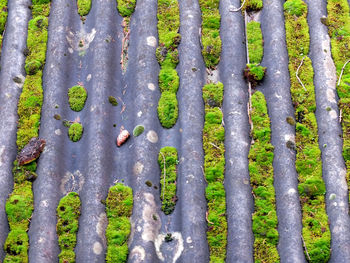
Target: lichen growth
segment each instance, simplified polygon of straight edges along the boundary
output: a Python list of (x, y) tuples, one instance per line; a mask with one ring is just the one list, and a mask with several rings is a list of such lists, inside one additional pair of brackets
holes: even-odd
[(68, 94), (70, 108), (74, 111), (80, 112), (78, 111), (80, 111), (84, 108), (87, 97), (87, 93), (84, 87), (82, 86), (76, 85), (78, 86), (73, 86), (73, 87), (69, 89)]
[(160, 187), (161, 189), (160, 198), (162, 202), (162, 211), (167, 215), (171, 214), (174, 211), (177, 199), (176, 192), (177, 168), (178, 160), (178, 156), (176, 148), (172, 147), (163, 147), (160, 151), (158, 158), (158, 163), (161, 171), (160, 180)]
[(60, 263), (71, 263), (75, 262), (75, 256), (74, 249), (76, 245), (77, 241), (76, 235), (78, 230), (78, 222), (80, 214), (80, 208), (81, 204), (79, 196), (76, 192), (70, 192), (60, 200), (57, 209), (57, 224), (56, 228), (58, 237), (58, 241), (61, 251), (58, 257)]
[(177, 48), (180, 42), (181, 38), (179, 31), (180, 22), (178, 2), (175, 0), (159, 0), (158, 3), (158, 13), (157, 11), (158, 25), (159, 45), (156, 50), (156, 56), (161, 68), (159, 75), (159, 87), (162, 93), (158, 106), (158, 117), (163, 127), (170, 128), (174, 126), (178, 117), (178, 104), (176, 95), (179, 85), (179, 77), (175, 68), (179, 61), (178, 58), (178, 52)]
[(134, 128), (133, 132), (133, 136), (136, 137), (140, 135), (144, 132), (144, 126), (140, 125), (138, 125)]
[(90, 12), (91, 6), (91, 0), (77, 0), (78, 12), (80, 16), (85, 16)]
[(225, 157), (224, 156), (225, 151), (224, 142), (225, 131), (222, 123), (223, 115), (221, 109), (223, 98), (223, 84), (219, 82), (216, 84), (208, 84), (203, 87), (203, 98), (205, 105), (205, 121), (203, 131), (203, 147), (205, 156), (204, 159), (204, 171), (206, 180), (208, 183), (206, 190), (206, 196), (208, 207), (208, 223), (207, 238), (209, 246), (210, 256), (210, 262), (224, 262), (226, 257), (227, 233), (226, 206), (226, 199), (224, 185)]
[(127, 241), (130, 234), (131, 227), (130, 218), (132, 213), (133, 203), (133, 196), (132, 189), (128, 187), (121, 183), (117, 183), (116, 185), (110, 188), (106, 201), (106, 212), (108, 220), (108, 225), (106, 231), (107, 246), (106, 263), (113, 263), (118, 262), (122, 263), (127, 261), (128, 251), (128, 246)]
[[(329, 34), (331, 38), (331, 50), (337, 73), (337, 78), (339, 79), (342, 67), (350, 59), (350, 51), (349, 47), (350, 39), (350, 27), (349, 6), (347, 0), (328, 0), (327, 10), (328, 14), (328, 19), (327, 17)], [(343, 144), (343, 155), (347, 169), (347, 181), (350, 188), (350, 84), (350, 62), (344, 69), (340, 83), (337, 87), (337, 91), (339, 98), (339, 108), (342, 112), (342, 116)]]
[(249, 170), (254, 197), (255, 210), (253, 216), (253, 232), (255, 237), (254, 248), (254, 254), (255, 262), (279, 262), (279, 257), (277, 249), (278, 238), (277, 225), (277, 218), (275, 200), (275, 195), (273, 183), (273, 167), (274, 149), (271, 143), (271, 137), (270, 120), (268, 116), (266, 103), (264, 95), (260, 92), (255, 92), (252, 96), (252, 108), (251, 117), (254, 127), (252, 134), (253, 143), (251, 146), (249, 154)]
[[(32, 75), (27, 75), (23, 86), (18, 105), (17, 147), (19, 152), (28, 143), (31, 138), (38, 137), (41, 109), (43, 97), (42, 80), (42, 71), (45, 64), (47, 39), (48, 17), (50, 9), (50, 0), (32, 0), (32, 18), (29, 22), (28, 28), (26, 60), (25, 68), (27, 72)], [(32, 183), (35, 179), (36, 162), (21, 166), (15, 160), (13, 169), (14, 183), (14, 188), (6, 203), (6, 211), (10, 227), (10, 232), (6, 240), (4, 247), (6, 254), (4, 259), (4, 263), (17, 262), (28, 263), (28, 247), (29, 245), (27, 232), (34, 205), (32, 187)], [(4, 1), (0, 1), (0, 10), (4, 11)], [(40, 65), (37, 67), (32, 65)], [(0, 17), (3, 18), (2, 13)]]
[(80, 140), (82, 136), (83, 132), (83, 127), (80, 123), (76, 122), (72, 124), (71, 124), (68, 130), (68, 135), (70, 139), (74, 142), (76, 142)]
[[(321, 154), (318, 144), (317, 124), (315, 114), (316, 105), (313, 81), (314, 72), (310, 58), (308, 57), (310, 41), (308, 24), (307, 23), (307, 5), (301, 0), (288, 0), (284, 5), (286, 36), (289, 59), (289, 67), (291, 82), (291, 92), (293, 103), (295, 107), (296, 133), (294, 149), (297, 150), (296, 161), (296, 169), (299, 175), (299, 186), (298, 186), (302, 208), (303, 237), (310, 257), (310, 262), (328, 262), (330, 255), (330, 234), (324, 200), (325, 186), (322, 177), (322, 167)], [(296, 71), (304, 57), (304, 60), (298, 74), (306, 89), (306, 92), (296, 78)]]
[(201, 38), (202, 48), (202, 54), (207, 68), (215, 69), (218, 64), (220, 60), (221, 50), (220, 25), (221, 19), (219, 11), (219, 0), (214, 0), (210, 1), (204, 0), (199, 0), (199, 2), (202, 14), (202, 34)]

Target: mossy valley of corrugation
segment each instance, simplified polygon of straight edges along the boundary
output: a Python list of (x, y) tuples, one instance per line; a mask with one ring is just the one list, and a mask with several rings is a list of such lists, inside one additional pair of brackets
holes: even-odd
[[(336, 68), (338, 80), (339, 79), (342, 69), (345, 64), (350, 58), (350, 27), (349, 6), (347, 0), (328, 0), (327, 10), (328, 12), (328, 18), (324, 21), (328, 28), (331, 41), (331, 47), (332, 55)], [(350, 62), (345, 67), (339, 85), (337, 83), (337, 91), (339, 98), (339, 105), (342, 115), (343, 145), (343, 155), (347, 168), (347, 177), (349, 187), (350, 185)]]
[(1, 53), (2, 45), (3, 35), (5, 28), (6, 23), (8, 14), (8, 6), (7, 8), (8, 1), (6, 0), (0, 0), (0, 55), (1, 57)]
[(166, 128), (170, 128), (174, 126), (178, 117), (178, 103), (176, 95), (179, 85), (179, 77), (176, 70), (176, 67), (179, 61), (178, 54), (178, 46), (181, 40), (181, 37), (179, 33), (180, 19), (179, 8), (177, 0), (158, 0), (158, 12), (157, 10), (158, 25), (159, 45), (156, 50), (156, 56), (161, 68), (159, 74), (159, 87), (161, 91), (161, 96), (158, 105), (158, 117), (162, 126)]
[(159, 151), (158, 161), (161, 171), (160, 179), (160, 183), (161, 189), (160, 198), (162, 202), (162, 211), (167, 215), (171, 214), (174, 211), (177, 199), (176, 192), (177, 168), (178, 160), (178, 156), (176, 148), (172, 147), (164, 147)]
[(91, 0), (77, 0), (78, 12), (80, 16), (85, 16), (90, 12), (91, 6)]
[(76, 192), (70, 192), (60, 200), (59, 204), (57, 208), (57, 226), (56, 228), (58, 237), (58, 241), (61, 251), (59, 255), (59, 263), (75, 263), (75, 254), (74, 249), (76, 245), (77, 241), (76, 235), (78, 231), (79, 224), (80, 210), (81, 204), (79, 196)]
[(108, 194), (106, 201), (106, 212), (108, 220), (108, 225), (106, 231), (107, 246), (106, 263), (120, 263), (127, 262), (128, 252), (128, 246), (127, 241), (130, 234), (131, 229), (131, 225), (130, 218), (132, 213), (133, 205), (133, 193), (130, 187), (126, 186), (122, 183), (118, 183), (111, 187)]
[[(316, 108), (315, 91), (313, 80), (314, 73), (311, 60), (308, 56), (310, 43), (309, 30), (307, 22), (307, 5), (301, 0), (287, 0), (284, 5), (286, 36), (289, 59), (289, 67), (291, 82), (291, 91), (292, 99), (295, 110), (295, 119), (291, 115), (287, 121), (291, 125), (296, 126), (296, 130), (295, 145), (290, 144), (289, 147), (293, 148), (297, 151), (296, 160), (296, 167), (299, 177), (299, 186), (298, 186), (302, 208), (302, 218), (303, 228), (302, 233), (306, 248), (305, 252), (306, 256), (310, 258), (309, 262), (328, 262), (330, 255), (330, 232), (328, 224), (328, 218), (325, 208), (325, 185), (322, 178), (322, 169), (321, 152), (318, 145), (318, 133), (315, 112)], [(304, 86), (301, 85), (296, 76), (296, 72)]]
[[(27, 74), (19, 101), (18, 106), (18, 115), (17, 146), (19, 151), (27, 144), (32, 137), (37, 137), (39, 129), (41, 109), (43, 99), (42, 78), (42, 74), (45, 63), (48, 32), (48, 18), (50, 10), (50, 0), (32, 0), (32, 18), (29, 22), (28, 28), (27, 47), (25, 51), (26, 58), (25, 69)], [(4, 247), (6, 254), (4, 262), (28, 262), (28, 237), (27, 232), (33, 209), (33, 205), (32, 180), (35, 179), (36, 161), (23, 166), (19, 166), (16, 160), (13, 168), (14, 184), (14, 190), (10, 195), (6, 203), (6, 212), (8, 217), (10, 228), (10, 232), (5, 243)]]

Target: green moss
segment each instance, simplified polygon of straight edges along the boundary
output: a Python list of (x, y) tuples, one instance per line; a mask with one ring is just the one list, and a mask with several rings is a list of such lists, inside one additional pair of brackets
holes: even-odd
[[(263, 7), (263, 0), (246, 0), (244, 5), (242, 9), (244, 12), (244, 10), (251, 11), (258, 11), (262, 9)], [(244, 0), (241, 0), (241, 2), (242, 4)]]
[(158, 106), (158, 117), (162, 126), (166, 128), (170, 128), (174, 126), (177, 120), (178, 116), (178, 104), (177, 99), (175, 94), (171, 92), (163, 92), (161, 95)]
[(172, 68), (166, 67), (164, 68), (162, 68), (159, 73), (159, 87), (161, 91), (161, 92), (168, 91), (174, 93), (176, 93), (178, 89), (179, 85), (179, 77), (176, 70)]
[(244, 71), (244, 75), (251, 83), (253, 87), (254, 87), (260, 83), (263, 79), (266, 71), (266, 67), (263, 67), (257, 64), (247, 64), (247, 65)]
[(127, 241), (130, 234), (131, 225), (130, 220), (131, 215), (133, 206), (133, 196), (132, 189), (126, 186), (121, 183), (117, 183), (116, 185), (110, 188), (106, 201), (106, 210), (108, 221), (108, 225), (106, 230), (107, 248), (106, 262), (109, 263), (119, 262), (121, 263), (127, 261), (128, 251)]
[(261, 62), (263, 55), (263, 39), (261, 30), (260, 23), (255, 21), (250, 21), (252, 22), (247, 23), (247, 38), (248, 42), (249, 58), (250, 63), (254, 64), (258, 64)]
[(220, 60), (221, 50), (220, 25), (221, 18), (219, 11), (219, 0), (205, 1), (207, 0), (199, 0), (200, 7), (202, 12), (202, 39), (201, 37), (202, 45), (202, 54), (207, 68), (215, 69), (218, 64)]
[[(349, 6), (347, 0), (328, 0), (327, 10), (328, 16), (327, 23), (328, 21), (328, 28), (331, 39), (331, 50), (337, 73), (338, 80), (343, 66), (350, 57), (350, 51), (349, 47), (350, 41), (350, 27)], [(339, 107), (342, 112), (343, 147), (343, 155), (347, 168), (347, 177), (349, 188), (350, 186), (350, 160), (349, 156), (350, 150), (350, 63), (345, 68), (339, 85), (337, 87), (337, 91), (339, 98)]]
[(144, 126), (140, 125), (138, 125), (134, 128), (133, 132), (133, 136), (136, 137), (140, 135), (144, 132)]
[(162, 211), (167, 215), (171, 214), (174, 211), (177, 199), (176, 194), (176, 188), (177, 172), (176, 167), (178, 163), (178, 157), (176, 148), (172, 147), (163, 147), (160, 151), (158, 158), (158, 163), (160, 167), (161, 171), (160, 180), (161, 192), (160, 197), (162, 201)]
[(82, 110), (84, 108), (87, 97), (87, 93), (84, 87), (82, 86), (73, 86), (73, 87), (69, 89), (68, 94), (70, 107), (73, 111), (77, 111), (78, 112)]
[[(33, 19), (29, 20), (27, 43), (27, 55), (25, 68), (27, 74), (20, 97), (18, 105), (17, 147), (19, 151), (27, 144), (32, 137), (37, 137), (40, 123), (40, 116), (43, 97), (42, 82), (42, 71), (45, 64), (48, 22), (48, 18), (50, 7), (50, 0), (33, 0), (32, 13)], [(8, 263), (17, 262), (25, 263), (28, 262), (28, 239), (27, 232), (34, 205), (32, 189), (32, 183), (35, 179), (36, 162), (19, 167), (17, 161), (15, 161), (13, 170), (14, 180), (14, 190), (10, 195), (6, 203), (6, 211), (10, 227), (10, 232), (5, 243), (4, 248), (6, 255), (4, 261)], [(5, 1), (0, 0), (0, 19), (2, 22)]]
[(273, 183), (273, 167), (274, 149), (271, 143), (271, 137), (270, 120), (268, 116), (266, 103), (264, 95), (260, 92), (255, 92), (252, 96), (252, 108), (251, 117), (253, 124), (252, 138), (254, 142), (251, 146), (249, 154), (249, 169), (251, 181), (251, 185), (253, 190), (255, 202), (255, 211), (253, 215), (253, 232), (255, 237), (254, 248), (254, 257), (257, 262), (279, 262), (279, 256), (277, 250), (278, 237), (277, 226), (277, 218), (275, 200), (275, 193)]
[(70, 192), (60, 200), (57, 209), (57, 230), (58, 240), (61, 251), (59, 255), (59, 262), (62, 263), (71, 262), (75, 262), (75, 256), (74, 249), (76, 245), (77, 241), (76, 236), (78, 229), (78, 222), (80, 214), (80, 208), (81, 204), (80, 199), (78, 194), (74, 192)]
[(132, 13), (133, 13), (136, 6), (136, 0), (117, 0), (117, 7), (120, 14), (124, 17), (130, 17)]
[[(302, 231), (306, 246), (311, 259), (310, 262), (327, 262), (330, 256), (330, 234), (324, 200), (325, 188), (322, 178), (322, 168), (321, 153), (318, 147), (318, 141), (317, 124), (315, 114), (316, 105), (313, 81), (314, 73), (311, 60), (307, 57), (310, 41), (307, 20), (307, 6), (302, 0), (289, 0), (284, 5), (285, 13), (286, 38), (289, 57), (289, 68), (291, 79), (291, 92), (293, 103), (295, 107), (296, 131), (295, 148), (298, 149), (296, 157), (296, 169), (299, 175), (299, 186), (298, 186), (303, 215), (302, 219), (303, 227)], [(298, 81), (295, 74), (304, 57), (304, 60), (298, 74), (306, 89), (306, 92)]]
[(0, 57), (1, 55), (2, 41), (6, 23), (8, 14), (8, 10), (7, 5), (8, 1), (6, 0), (0, 0)]
[(112, 104), (112, 106), (118, 106), (118, 103), (115, 97), (111, 96), (109, 96), (108, 100), (110, 101), (108, 102)]
[(78, 10), (79, 15), (81, 16), (85, 16), (90, 12), (91, 6), (91, 0), (77, 0)]
[(68, 130), (68, 135), (70, 139), (74, 142), (76, 142), (80, 140), (82, 136), (83, 132), (83, 126), (79, 123), (76, 122), (76, 123), (71, 124)]
[(210, 252), (210, 262), (224, 262), (226, 255), (227, 233), (226, 206), (226, 202), (224, 184), (224, 180), (225, 160), (224, 155), (225, 151), (224, 142), (224, 135), (225, 131), (222, 125), (222, 120), (223, 116), (220, 108), (222, 104), (223, 94), (223, 84), (219, 82), (216, 84), (208, 84), (203, 87), (203, 98), (205, 105), (205, 121), (203, 131), (203, 147), (205, 156), (204, 159), (204, 171), (206, 180), (208, 183), (206, 190), (206, 197), (208, 205), (208, 227), (207, 236)]

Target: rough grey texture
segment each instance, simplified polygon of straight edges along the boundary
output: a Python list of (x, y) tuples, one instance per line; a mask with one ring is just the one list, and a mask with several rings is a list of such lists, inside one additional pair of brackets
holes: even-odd
[[(30, 18), (30, 11), (28, 7), (30, 4), (30, 0), (19, 0), (15, 1), (9, 1), (8, 6), (8, 21), (4, 35), (2, 50), (0, 80), (0, 117), (0, 184), (0, 263), (4, 257), (3, 245), (6, 239), (9, 229), (8, 223), (5, 211), (5, 202), (13, 187), (12, 167), (17, 153), (16, 142), (17, 116), (17, 103), (23, 86), (25, 73), (24, 69), (25, 57), (22, 53), (26, 46), (27, 30), (27, 25)], [(19, 77), (22, 83), (16, 83), (12, 78)]]
[(271, 121), (271, 128), (272, 132), (271, 137), (272, 143), (275, 148), (274, 153), (274, 183), (276, 195), (276, 206), (277, 210), (279, 239), (278, 249), (280, 256), (282, 262), (305, 262), (301, 234), (302, 225), (301, 222), (301, 209), (299, 200), (297, 175), (295, 167), (295, 151), (287, 148), (286, 144), (288, 140), (295, 142), (295, 128), (286, 122), (286, 118), (294, 115), (290, 92), (290, 83), (288, 67), (288, 56), (286, 46), (283, 7), (283, 2), (278, 0), (265, 0), (262, 12), (261, 23), (264, 40), (264, 57), (261, 65), (268, 67), (262, 89), (267, 101), (268, 110)]
[[(308, 19), (310, 34), (310, 55), (313, 65), (315, 74), (314, 78), (316, 101), (316, 114), (318, 126), (319, 141), (319, 145), (322, 152), (323, 170), (323, 176), (326, 186), (326, 205), (330, 226), (332, 240), (331, 247), (332, 250), (330, 262), (350, 262), (350, 230), (348, 194), (348, 189), (346, 179), (346, 169), (342, 153), (342, 146), (343, 144), (341, 136), (342, 132), (339, 118), (338, 97), (336, 91), (336, 83), (337, 79), (335, 66), (332, 59), (330, 39), (328, 33), (327, 27), (321, 23), (320, 18), (326, 15), (327, 2), (319, 0), (308, 0)], [(329, 200), (331, 194), (336, 196), (333, 200)], [(331, 107), (331, 111), (326, 110), (327, 107)]]

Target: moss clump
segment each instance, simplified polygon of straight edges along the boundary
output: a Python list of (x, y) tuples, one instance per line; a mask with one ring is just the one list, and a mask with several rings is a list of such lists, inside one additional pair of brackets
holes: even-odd
[(178, 104), (177, 99), (175, 94), (171, 92), (163, 92), (161, 95), (158, 105), (158, 117), (162, 126), (166, 128), (170, 128), (174, 126), (178, 117)]
[(252, 110), (251, 117), (254, 129), (252, 135), (254, 142), (251, 146), (249, 154), (249, 169), (252, 187), (255, 200), (255, 211), (253, 215), (253, 230), (255, 238), (254, 249), (254, 257), (257, 262), (279, 262), (279, 257), (277, 247), (278, 240), (276, 207), (275, 202), (275, 195), (273, 183), (273, 167), (274, 149), (271, 143), (271, 137), (270, 120), (268, 116), (266, 103), (264, 95), (260, 92), (255, 92), (252, 97)]
[(68, 135), (70, 139), (74, 142), (76, 142), (80, 140), (82, 136), (83, 132), (83, 126), (79, 123), (76, 122), (76, 123), (71, 124), (68, 130)]
[(0, 57), (1, 55), (2, 41), (6, 23), (8, 14), (8, 10), (7, 5), (8, 1), (6, 0), (0, 0)]
[(80, 16), (85, 16), (90, 12), (91, 6), (91, 0), (77, 0), (78, 12)]
[(161, 171), (160, 181), (161, 191), (160, 197), (162, 201), (162, 211), (167, 215), (171, 214), (174, 211), (177, 199), (176, 192), (176, 188), (177, 172), (176, 167), (178, 163), (178, 157), (176, 148), (172, 147), (163, 147), (160, 151), (158, 158), (158, 163), (160, 167)]
[(246, 68), (244, 70), (244, 75), (247, 80), (251, 83), (253, 87), (257, 86), (263, 79), (266, 71), (266, 67), (263, 67), (257, 64), (247, 64)]
[(178, 110), (176, 94), (179, 86), (179, 77), (175, 69), (178, 62), (178, 52), (177, 48), (180, 42), (181, 38), (179, 31), (180, 22), (178, 2), (175, 0), (158, 0), (158, 13), (157, 11), (158, 24), (159, 45), (156, 51), (156, 56), (158, 61), (161, 66), (161, 69), (159, 73), (159, 87), (162, 93), (158, 106), (158, 117), (163, 127), (170, 128), (174, 126), (177, 120), (178, 114)]
[[(263, 0), (246, 0), (244, 5), (242, 9), (242, 11), (247, 10), (248, 12), (253, 11), (260, 11), (263, 7)], [(243, 3), (243, 1), (245, 0), (241, 0), (242, 5)]]
[(80, 111), (84, 108), (87, 97), (87, 93), (84, 87), (77, 85), (79, 86), (73, 86), (73, 87), (69, 89), (68, 94), (70, 108), (74, 111), (80, 112), (78, 111)]
[[(302, 208), (303, 237), (310, 257), (310, 262), (328, 262), (330, 255), (330, 234), (324, 200), (325, 188), (322, 178), (322, 168), (321, 153), (318, 147), (318, 141), (317, 124), (315, 114), (316, 105), (313, 81), (314, 73), (311, 60), (307, 57), (310, 41), (307, 20), (307, 6), (302, 0), (289, 0), (284, 4), (285, 14), (286, 37), (289, 59), (289, 68), (291, 79), (291, 92), (293, 103), (295, 107), (296, 131), (295, 145), (294, 148), (298, 149), (296, 157), (296, 168), (299, 175), (299, 191)], [(306, 92), (298, 81), (295, 74), (304, 57), (303, 63), (299, 70), (299, 76), (306, 89)]]
[(75, 255), (74, 250), (77, 241), (76, 236), (78, 229), (78, 222), (80, 214), (80, 208), (81, 204), (80, 199), (78, 194), (74, 192), (70, 192), (60, 200), (59, 204), (57, 208), (57, 224), (56, 228), (58, 237), (58, 240), (61, 251), (59, 255), (59, 262), (62, 263), (71, 262), (75, 262)]
[(247, 23), (247, 38), (248, 42), (249, 58), (250, 63), (254, 64), (258, 64), (261, 62), (263, 55), (263, 39), (261, 30), (260, 23), (255, 21), (250, 21), (252, 22)]
[(136, 0), (117, 0), (117, 7), (119, 12), (121, 16), (126, 17), (130, 17), (132, 13), (133, 13), (136, 6)]
[(140, 125), (138, 125), (134, 128), (133, 132), (133, 136), (136, 137), (140, 135), (144, 132), (144, 126)]
[(223, 94), (223, 84), (219, 82), (216, 84), (208, 84), (203, 87), (203, 98), (205, 105), (205, 120), (203, 132), (204, 165), (204, 169), (205, 177), (208, 183), (206, 190), (206, 197), (208, 205), (208, 225), (207, 236), (210, 253), (210, 262), (224, 262), (226, 255), (227, 233), (226, 206), (226, 201), (224, 185), (224, 179), (225, 161), (224, 152), (225, 154), (224, 139), (225, 131), (222, 125), (222, 120), (223, 116), (220, 108), (222, 104)]
[(204, 0), (199, 0), (199, 2), (202, 14), (202, 54), (207, 68), (215, 69), (218, 64), (220, 60), (221, 50), (220, 25), (221, 18), (219, 11), (219, 0), (214, 0), (210, 1)]
[(119, 262), (121, 263), (127, 261), (128, 252), (128, 248), (127, 241), (130, 234), (131, 225), (129, 217), (130, 218), (132, 213), (133, 203), (133, 196), (132, 189), (128, 187), (121, 183), (117, 183), (116, 185), (110, 188), (106, 201), (106, 210), (108, 221), (108, 225), (106, 231), (107, 247), (106, 262), (109, 263)]
[[(350, 27), (349, 6), (347, 0), (328, 0), (327, 10), (328, 16), (328, 28), (331, 39), (332, 55), (337, 71), (337, 77), (339, 78), (342, 68), (350, 56), (350, 51), (349, 47), (350, 39)], [(344, 69), (340, 83), (337, 87), (337, 91), (339, 98), (339, 107), (342, 112), (343, 147), (343, 155), (347, 168), (347, 177), (349, 187), (350, 185), (350, 109), (350, 64), (348, 64)]]
[(115, 97), (111, 96), (109, 96), (108, 100), (110, 101), (108, 102), (112, 104), (112, 106), (118, 106), (118, 103)]

